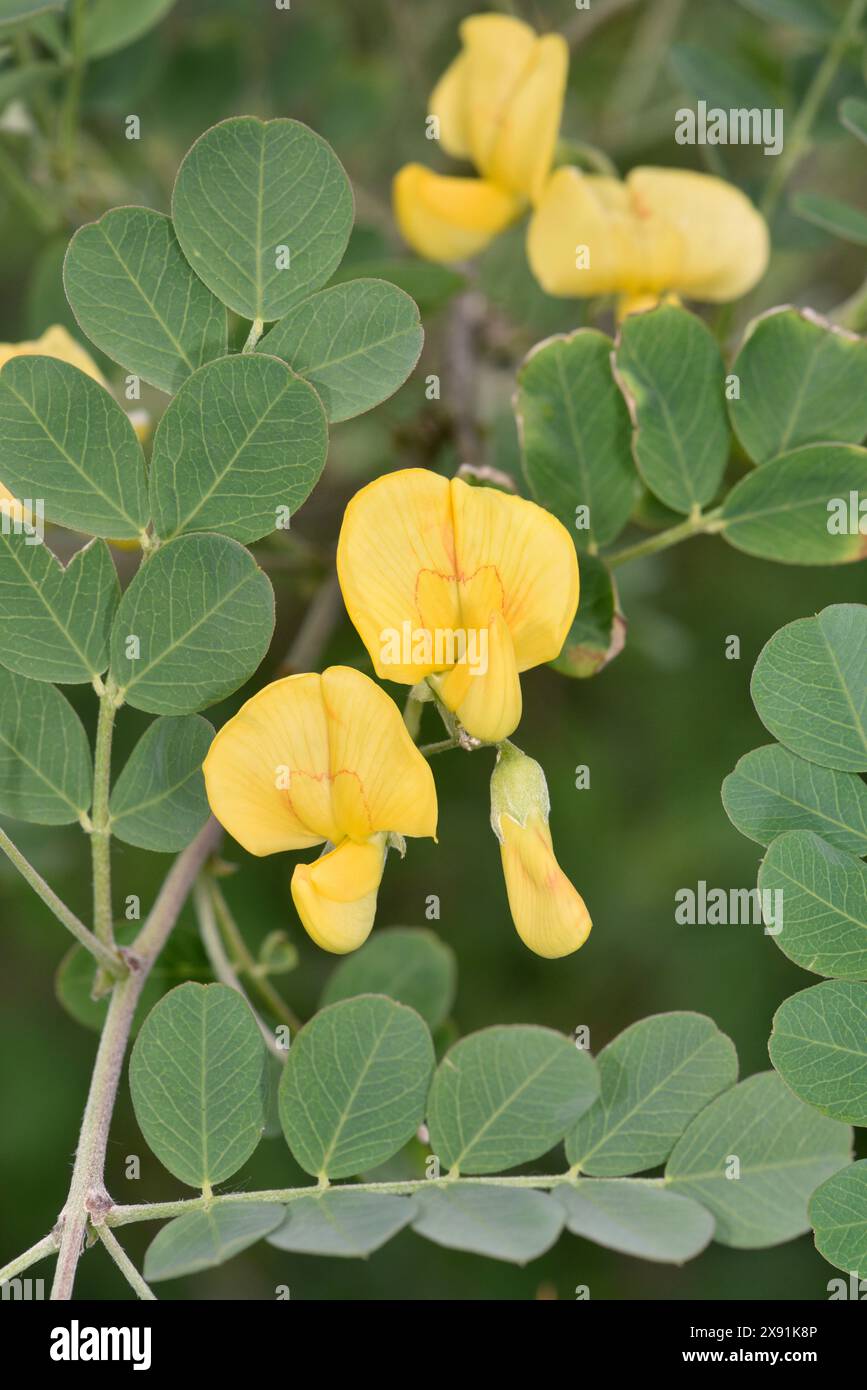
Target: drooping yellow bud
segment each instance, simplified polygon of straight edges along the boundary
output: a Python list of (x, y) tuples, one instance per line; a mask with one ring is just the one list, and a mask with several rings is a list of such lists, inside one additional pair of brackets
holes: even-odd
[(550, 805), (546, 780), (541, 765), (510, 744), (502, 746), (491, 781), (491, 823), (500, 843), (502, 864), (510, 910), (518, 935), (533, 952), (547, 958), (560, 958), (580, 948), (591, 931), (591, 920), (583, 899), (561, 869), (554, 854), (548, 819)]

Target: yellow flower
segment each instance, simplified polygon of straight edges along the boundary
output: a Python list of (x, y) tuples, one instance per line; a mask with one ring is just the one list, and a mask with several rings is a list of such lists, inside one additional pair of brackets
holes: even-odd
[(770, 237), (764, 220), (741, 190), (714, 176), (682, 170), (637, 167), (621, 181), (563, 166), (550, 177), (530, 223), (526, 248), (532, 270), (543, 289), (551, 295), (584, 297), (612, 293), (622, 295), (621, 314), (650, 306), (668, 292), (699, 300), (718, 302), (739, 298), (755, 285), (767, 267)]
[(430, 114), (438, 119), (441, 146), (452, 156), (471, 161), (481, 175), (480, 179), (441, 176), (416, 163), (405, 166), (394, 180), (395, 213), (404, 237), (418, 253), (430, 260), (448, 262), (473, 256), (539, 197), (551, 166), (560, 122), (568, 65), (568, 46), (560, 35), (539, 36), (523, 21), (504, 15), (487, 14), (468, 17), (460, 26), (462, 51), (445, 72), (430, 98)]
[(579, 586), (577, 556), (569, 533), (551, 514), (530, 501), (486, 487), (472, 487), (425, 470), (411, 469), (388, 474), (361, 489), (347, 505), (337, 549), (337, 570), (347, 610), (381, 678), (412, 685), (425, 679), (468, 733), (486, 742), (499, 742), (515, 729), (522, 713), (519, 673), (558, 656), (577, 609)]
[(559, 958), (580, 949), (590, 932), (592, 923), (584, 901), (560, 867), (554, 854), (548, 820), (550, 805), (546, 780), (541, 765), (508, 743), (499, 750), (497, 765), (491, 779), (492, 826), (500, 843), (502, 864), (510, 910), (518, 935), (533, 952), (547, 958)]
[(0, 369), (15, 357), (35, 355), (49, 356), (76, 367), (107, 389), (107, 383), (92, 357), (69, 333), (63, 325), (52, 325), (38, 339), (16, 343), (0, 343)]
[(326, 950), (343, 954), (361, 945), (372, 928), (389, 836), (436, 836), (437, 797), (430, 768), (411, 740), (395, 704), (371, 679), (352, 669), (335, 665), (321, 674), (295, 675), (272, 683), (252, 697), (216, 735), (203, 765), (207, 794), (214, 815), (246, 850), (259, 856), (326, 843), (329, 849), (313, 864), (297, 864), (292, 879), (292, 895), (302, 923), (315, 942)]

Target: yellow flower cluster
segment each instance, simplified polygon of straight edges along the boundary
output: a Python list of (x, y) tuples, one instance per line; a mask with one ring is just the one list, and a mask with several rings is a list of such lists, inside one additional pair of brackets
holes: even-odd
[(460, 26), (462, 49), (436, 86), (429, 103), (443, 149), (452, 156), (473, 163), (480, 178), (443, 176), (415, 163), (400, 169), (394, 180), (394, 210), (404, 238), (423, 258), (449, 263), (476, 255), (499, 233), (530, 209), (527, 250), (530, 266), (542, 289), (554, 296), (586, 297), (612, 293), (621, 296), (620, 313), (651, 306), (666, 294), (714, 302), (738, 299), (764, 274), (770, 250), (766, 223), (741, 191), (718, 177), (682, 170), (637, 167), (622, 181), (566, 166), (552, 170), (568, 72), (568, 48), (560, 35), (537, 36), (530, 26), (514, 17), (488, 14), (469, 17)]
[[(383, 476), (357, 493), (346, 509), (338, 546), (337, 569), (347, 610), (381, 678), (412, 686), (424, 682), (461, 735), (499, 748), (492, 783), (492, 823), (500, 844), (509, 902), (518, 933), (531, 949), (547, 957), (563, 956), (580, 947), (591, 928), (584, 902), (557, 865), (549, 832), (547, 790), (541, 768), (506, 741), (521, 717), (520, 673), (558, 656), (577, 609), (579, 582), (576, 550), (565, 528), (545, 510), (524, 499), (411, 468)], [(371, 930), (388, 847), (408, 837), (436, 836), (437, 798), (430, 766), (414, 744), (394, 702), (368, 677), (347, 667), (331, 667), (321, 675), (297, 675), (271, 684), (250, 699), (216, 736), (203, 767), (213, 814), (249, 852), (258, 855), (325, 844), (326, 850), (315, 863), (295, 866), (292, 897), (303, 925), (317, 944), (339, 954), (359, 947)]]

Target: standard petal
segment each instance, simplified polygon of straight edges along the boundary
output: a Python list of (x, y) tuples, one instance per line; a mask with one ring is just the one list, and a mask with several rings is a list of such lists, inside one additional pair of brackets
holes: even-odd
[[(514, 646), (514, 658), (519, 672), (557, 658), (577, 610), (579, 587), (577, 554), (570, 535), (556, 518), (533, 502), (491, 488), (470, 486), (455, 478), (450, 483), (456, 552), (461, 585), (462, 623), (471, 628), (476, 623), (487, 625), (488, 615), (477, 608), (479, 600), (470, 583), (490, 569), (495, 571), (502, 594), (502, 612)], [(491, 596), (487, 579), (482, 591)]]
[(570, 166), (556, 170), (544, 187), (527, 234), (527, 255), (534, 275), (546, 293), (566, 297), (586, 297), (609, 293), (646, 294), (673, 287), (683, 252), (682, 238), (677, 230), (662, 217), (632, 205), (626, 184), (603, 176), (587, 175)]
[(440, 626), (457, 627), (459, 620), (455, 583), (455, 562), (449, 481), (428, 470), (410, 469), (384, 475), (358, 491), (346, 507), (337, 549), (337, 570), (347, 612), (372, 658), (376, 673), (382, 678), (412, 685), (436, 668), (434, 661), (411, 660), (417, 631)]
[(527, 946), (538, 955), (548, 958), (558, 958), (572, 953), (582, 945), (590, 932), (592, 923), (583, 899), (557, 864), (547, 823), (539, 812), (531, 812), (523, 826), (507, 814), (500, 818), (502, 864), (511, 914), (518, 934)]
[(483, 175), (488, 175), (506, 113), (530, 61), (537, 42), (535, 31), (529, 25), (514, 17), (496, 14), (469, 16), (460, 26), (465, 58), (465, 117), (468, 142), (473, 162)]
[(552, 163), (561, 121), (569, 58), (568, 45), (561, 35), (551, 34), (536, 40), (511, 98), (503, 112), (498, 133), (484, 174), (494, 182), (535, 203), (540, 195)]
[(465, 108), (466, 96), (467, 63), (465, 54), (461, 53), (447, 68), (434, 89), (429, 102), (429, 113), (439, 119), (439, 141), (443, 149), (455, 158), (469, 159), (471, 155)]
[(755, 285), (767, 269), (769, 254), (769, 234), (766, 222), (743, 192), (738, 188), (715, 176), (685, 170), (638, 168), (631, 171), (626, 180), (634, 206), (653, 219), (663, 218), (677, 231), (684, 251), (675, 277), (667, 286), (698, 300), (718, 302), (739, 298)]
[(216, 735), (203, 765), (207, 794), (214, 815), (236, 840), (253, 855), (265, 855), (284, 850), (303, 848), (343, 836), (334, 816), (331, 791), (329, 734), (318, 674), (292, 675), (269, 685), (247, 701)]
[(429, 765), (410, 737), (397, 706), (386, 693), (369, 678), (352, 668), (336, 666), (328, 668), (321, 677), (323, 698), (327, 714), (334, 817), (344, 834), (360, 842), (376, 832), (393, 831), (409, 837), (436, 836), (437, 803), (434, 779)]
[(76, 367), (103, 386), (107, 386), (105, 378), (88, 352), (72, 337), (63, 325), (52, 325), (37, 339), (15, 343), (0, 344), (0, 369), (12, 358), (20, 356), (39, 355), (52, 357)]
[(367, 938), (374, 923), (378, 890), (384, 867), (386, 853), (385, 836), (378, 836), (364, 844), (345, 840), (312, 864), (298, 864), (293, 873), (291, 888), (294, 904), (304, 927), (315, 943), (325, 950), (342, 955), (358, 948)]
[(522, 201), (490, 182), (480, 179), (439, 175), (419, 164), (408, 164), (398, 172), (392, 185), (395, 215), (402, 234), (411, 247), (421, 256), (431, 261), (449, 263), (468, 259), (479, 252), (521, 213)]

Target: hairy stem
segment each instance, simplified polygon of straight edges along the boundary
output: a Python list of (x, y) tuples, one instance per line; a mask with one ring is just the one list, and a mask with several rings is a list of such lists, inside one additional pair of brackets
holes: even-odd
[(110, 843), (111, 835), (109, 809), (112, 737), (117, 707), (115, 701), (116, 691), (110, 682), (100, 694), (99, 713), (94, 756), (94, 776), (92, 810), (91, 848), (93, 875), (94, 931), (98, 939), (113, 948), (114, 942), (111, 891)]
[(264, 1006), (294, 1034), (302, 1028), (303, 1022), (266, 977), (262, 974), (239, 929), (216, 879), (211, 878), (210, 890), (217, 921), (228, 950), (234, 955), (237, 965)]
[(9, 859), (63, 926), (67, 928), (81, 945), (91, 953), (102, 968), (115, 978), (120, 978), (127, 974), (127, 966), (114, 949), (100, 941), (60, 899), (2, 829), (0, 829), (0, 847)]
[(104, 1167), (109, 1128), (133, 1016), (142, 989), (152, 967), (168, 937), (202, 865), (217, 846), (223, 830), (211, 817), (193, 842), (176, 859), (161, 888), (154, 905), (127, 956), (136, 966), (113, 990), (99, 1044), (78, 1143), (68, 1197), (57, 1226), (60, 1246), (51, 1297), (57, 1301), (71, 1298), (77, 1266), (90, 1216), (100, 1217), (113, 1205), (105, 1189)]
[(200, 875), (194, 887), (193, 898), (200, 935), (207, 956), (216, 977), (223, 984), (239, 993), (249, 1006), (268, 1050), (282, 1063), (286, 1061), (287, 1051), (279, 1046), (274, 1034), (257, 1012), (239, 979), (235, 969), (225, 951), (216, 919), (213, 896), (204, 875)]
[(694, 515), (687, 518), (684, 522), (652, 536), (644, 541), (603, 557), (606, 564), (612, 569), (634, 559), (662, 551), (698, 534), (711, 534), (721, 529), (720, 508), (707, 513), (698, 512)]
[(264, 323), (262, 319), (256, 318), (252, 322), (249, 332), (241, 353), (248, 354), (254, 351), (257, 344), (262, 336), (264, 328)]
[(115, 1236), (102, 1222), (95, 1226), (97, 1234), (112, 1258), (140, 1299), (144, 1301), (157, 1301), (155, 1295), (127, 1255)]
[(760, 206), (764, 216), (769, 219), (775, 211), (788, 178), (808, 147), (813, 125), (848, 47), (853, 40), (867, 8), (867, 0), (851, 0), (849, 5), (803, 99), (768, 183)]
[(0, 1269), (0, 1285), (20, 1274), (34, 1264), (56, 1252), (58, 1248), (58, 1241), (56, 1236), (53, 1232), (48, 1235), (8, 1263)]

